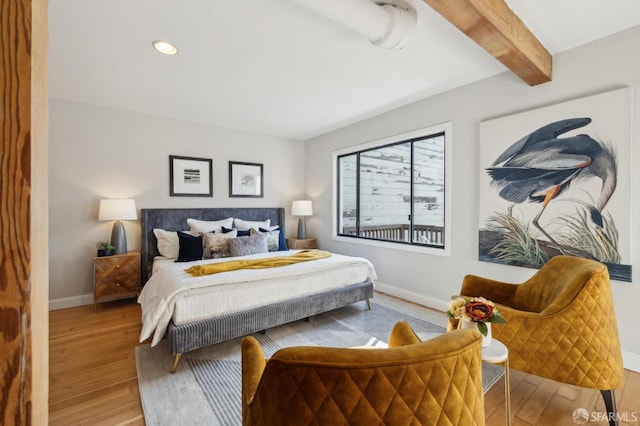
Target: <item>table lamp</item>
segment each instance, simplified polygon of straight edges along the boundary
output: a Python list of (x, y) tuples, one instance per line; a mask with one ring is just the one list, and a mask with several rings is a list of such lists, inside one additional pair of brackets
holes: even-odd
[(298, 224), (298, 228), (297, 239), (306, 239), (306, 233), (305, 216), (313, 216), (312, 205), (312, 201), (308, 200), (297, 200), (292, 202), (292, 215), (299, 217)]
[(137, 213), (134, 199), (103, 199), (100, 201), (99, 214), (99, 221), (108, 221), (115, 220), (111, 236), (111, 243), (115, 248), (115, 254), (123, 254), (127, 252), (127, 246), (125, 229), (122, 220), (137, 220)]

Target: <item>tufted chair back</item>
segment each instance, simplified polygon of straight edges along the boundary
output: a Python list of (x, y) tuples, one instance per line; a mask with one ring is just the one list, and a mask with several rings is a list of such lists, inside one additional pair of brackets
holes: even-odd
[(524, 311), (551, 314), (558, 312), (572, 302), (582, 290), (590, 278), (606, 273), (606, 267), (596, 262), (588, 261), (584, 264), (579, 258), (563, 256), (556, 256), (528, 280), (517, 286), (511, 307)]
[(334, 348), (318, 347), (292, 347), (279, 350), (270, 360), (265, 360), (262, 350), (256, 339), (248, 337), (242, 341), (242, 375), (243, 425), (250, 425), (414, 425), (484, 425), (484, 399), (481, 378), (481, 336), (477, 331), (459, 330), (422, 342), (407, 323), (401, 322), (394, 326), (387, 349)]

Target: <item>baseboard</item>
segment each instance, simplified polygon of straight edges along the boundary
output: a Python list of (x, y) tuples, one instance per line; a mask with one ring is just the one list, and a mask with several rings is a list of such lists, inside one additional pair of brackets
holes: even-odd
[(624, 368), (636, 372), (640, 372), (640, 355), (626, 351), (622, 351), (623, 360), (623, 364)]
[(73, 307), (93, 304), (94, 300), (94, 294), (86, 294), (84, 295), (76, 296), (65, 298), (49, 300), (49, 309), (50, 311)]
[(448, 301), (444, 301), (434, 298), (403, 289), (390, 285), (375, 281), (375, 290), (412, 302), (416, 303), (444, 312), (448, 309)]
[[(376, 281), (375, 284), (375, 290), (409, 301), (423, 305), (443, 312), (448, 309), (448, 301), (444, 301), (434, 298), (406, 290)], [(622, 351), (623, 361), (624, 368), (636, 372), (640, 372), (640, 355), (626, 351)]]

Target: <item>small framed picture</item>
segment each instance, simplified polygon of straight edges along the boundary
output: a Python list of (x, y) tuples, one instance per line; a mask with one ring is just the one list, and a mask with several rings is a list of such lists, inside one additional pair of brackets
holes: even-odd
[(213, 197), (212, 163), (212, 159), (197, 158), (169, 155), (170, 171), (170, 196), (188, 196), (209, 197)]
[(263, 164), (229, 161), (229, 197), (249, 197), (262, 198), (264, 194), (263, 190), (264, 186), (263, 175)]

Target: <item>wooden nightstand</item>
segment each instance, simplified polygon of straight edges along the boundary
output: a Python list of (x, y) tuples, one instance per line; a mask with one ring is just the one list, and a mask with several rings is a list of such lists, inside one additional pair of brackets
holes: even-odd
[(314, 238), (301, 239), (293, 238), (286, 238), (286, 242), (289, 249), (297, 249), (295, 250), (304, 249), (313, 249), (317, 248), (316, 239)]
[(138, 296), (140, 292), (140, 254), (136, 251), (131, 251), (125, 254), (101, 257), (94, 257), (94, 310), (96, 309), (97, 303), (103, 300), (107, 300)]

